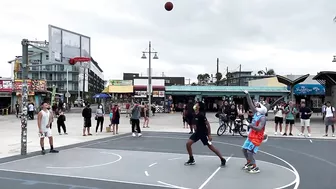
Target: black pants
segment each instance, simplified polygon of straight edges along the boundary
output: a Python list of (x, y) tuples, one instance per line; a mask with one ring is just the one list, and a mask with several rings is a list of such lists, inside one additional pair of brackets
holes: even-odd
[(138, 119), (131, 119), (131, 124), (132, 122), (131, 126), (132, 124), (132, 133), (135, 133), (135, 127), (137, 131), (139, 133), (141, 133), (140, 124), (140, 120)]
[(30, 118), (31, 119), (33, 120), (34, 118), (34, 111), (30, 111), (29, 110), (28, 115)]
[(96, 132), (98, 132), (99, 124), (100, 126), (100, 131), (101, 133), (103, 129), (104, 117), (97, 117)]
[(61, 133), (61, 128), (62, 128), (64, 133), (66, 133), (66, 127), (64, 121), (63, 123), (59, 122), (57, 124), (58, 133)]

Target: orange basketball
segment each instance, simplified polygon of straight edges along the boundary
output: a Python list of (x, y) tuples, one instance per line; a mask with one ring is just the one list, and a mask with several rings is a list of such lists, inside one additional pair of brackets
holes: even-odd
[(171, 2), (166, 2), (165, 4), (165, 8), (167, 11), (171, 11), (173, 8), (173, 3)]

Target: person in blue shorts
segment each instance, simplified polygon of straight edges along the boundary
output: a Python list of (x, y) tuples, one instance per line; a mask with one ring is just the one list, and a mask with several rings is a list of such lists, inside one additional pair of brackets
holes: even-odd
[(246, 95), (249, 106), (252, 111), (253, 115), (252, 121), (249, 125), (250, 131), (248, 137), (244, 143), (242, 147), (242, 149), (245, 159), (246, 157), (247, 162), (243, 168), (243, 169), (248, 171), (250, 173), (259, 173), (261, 170), (257, 167), (255, 158), (254, 157), (258, 150), (261, 143), (266, 141), (267, 139), (267, 135), (264, 135), (265, 128), (266, 122), (266, 118), (267, 108), (262, 104), (258, 102), (254, 103), (253, 103), (248, 91), (243, 91)]

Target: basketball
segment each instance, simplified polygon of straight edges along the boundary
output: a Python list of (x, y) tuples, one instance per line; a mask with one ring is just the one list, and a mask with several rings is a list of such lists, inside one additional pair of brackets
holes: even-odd
[(171, 2), (166, 2), (165, 4), (165, 8), (167, 11), (171, 11), (173, 8), (173, 3)]

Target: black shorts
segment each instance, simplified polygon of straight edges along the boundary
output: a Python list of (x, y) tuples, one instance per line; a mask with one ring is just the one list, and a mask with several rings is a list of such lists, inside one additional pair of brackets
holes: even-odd
[(92, 126), (91, 119), (89, 118), (84, 118), (84, 127), (91, 127)]
[(211, 143), (208, 139), (207, 135), (206, 134), (202, 134), (195, 132), (197, 133), (193, 133), (190, 137), (189, 139), (195, 142), (198, 142), (196, 141), (201, 140), (203, 144), (203, 145), (210, 146), (211, 144)]
[(295, 121), (293, 120), (287, 120), (286, 118), (286, 124), (294, 125), (295, 123)]
[(275, 117), (275, 124), (283, 124), (283, 118), (281, 117)]

